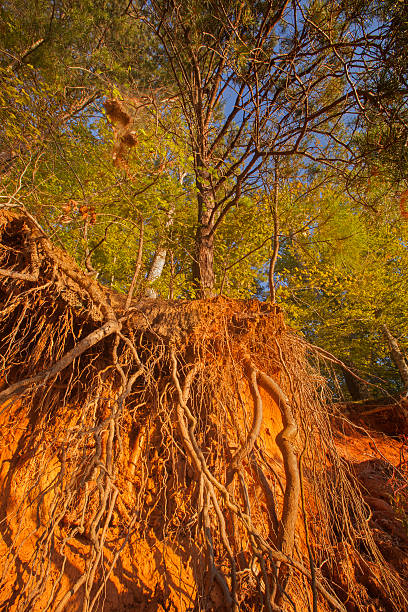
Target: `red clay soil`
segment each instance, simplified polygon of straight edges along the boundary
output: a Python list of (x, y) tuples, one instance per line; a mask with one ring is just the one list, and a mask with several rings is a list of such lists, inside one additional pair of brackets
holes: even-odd
[(181, 302), (135, 299), (128, 312), (123, 297), (108, 291), (87, 275), (65, 254), (54, 247), (30, 220), (5, 215), (0, 221), (0, 356), (3, 369), (0, 407), (0, 611), (35, 612), (203, 611), (240, 612), (307, 610), (362, 612), (400, 612), (408, 609), (404, 585), (408, 584), (406, 467), (402, 460), (403, 441), (379, 432), (370, 434), (338, 417), (331, 428), (328, 415), (331, 410), (323, 395), (324, 380), (311, 365), (302, 341), (287, 330), (278, 307), (253, 301), (216, 300)]
[[(151, 528), (144, 538), (131, 537), (121, 553), (119, 562), (106, 584), (103, 609), (108, 612), (135, 610), (147, 612), (173, 610), (183, 612), (191, 609), (195, 598), (195, 578), (191, 563), (200, 553), (188, 536), (179, 538), (177, 547), (163, 539), (160, 529), (164, 508), (154, 506), (155, 485), (153, 480), (147, 487), (152, 499), (151, 513), (154, 520), (150, 522)], [(395, 504), (396, 489), (405, 485), (397, 475), (406, 473), (401, 463), (402, 441), (380, 432), (357, 430), (354, 425), (337, 419), (337, 424), (342, 423), (335, 432), (335, 444), (340, 454), (355, 473), (362, 488), (364, 499), (371, 511), (370, 525), (377, 544), (386, 561), (394, 567), (402, 579), (408, 583), (408, 505), (403, 506), (404, 496), (400, 495), (401, 505)], [(3, 574), (8, 572), (0, 593), (0, 610), (14, 610), (18, 601), (18, 593), (26, 574), (27, 564), (32, 562), (33, 541), (37, 519), (34, 508), (16, 523), (12, 517), (20, 502), (19, 483), (26, 492), (26, 480), (35, 476), (21, 472), (19, 482), (13, 481), (3, 501), (3, 509), (8, 515), (8, 530), (1, 529), (0, 556)], [(49, 571), (52, 584), (62, 570), (64, 576), (58, 589), (62, 592), (68, 590), (82, 574), (89, 541), (86, 533), (70, 541), (65, 551), (67, 558), (62, 568), (62, 560), (55, 557)], [(281, 426), (279, 412), (262, 391), (265, 408), (261, 437), (270, 458), (278, 464), (282, 461), (274, 439)], [(372, 568), (355, 564), (352, 569), (359, 584), (371, 595), (373, 603), (359, 607), (346, 603), (346, 610), (372, 612), (382, 608), (376, 608), (376, 582), (372, 577)], [(19, 420), (19, 429), (1, 443), (1, 466), (0, 479), (4, 487), (13, 458), (24, 434), (24, 420)], [(21, 529), (27, 531), (27, 540), (22, 540), (18, 554), (18, 566), (8, 565), (6, 559), (14, 535)], [(62, 543), (65, 531), (77, 518), (73, 510), (65, 516), (63, 523), (55, 532), (55, 538)], [(122, 500), (122, 512), (125, 516), (134, 494), (133, 485), (126, 481), (128, 475), (124, 472), (123, 490), (129, 487), (129, 497)], [(212, 610), (225, 610), (221, 590), (213, 588), (211, 594)], [(71, 599), (67, 610), (82, 610), (82, 596), (80, 592)], [(34, 608), (39, 611), (45, 608), (51, 593), (48, 588)], [(305, 549), (304, 534), (299, 524), (297, 545)], [(118, 514), (111, 536), (113, 541), (120, 528), (120, 518)], [(331, 576), (334, 585), (343, 588), (341, 571), (335, 577)], [(57, 468), (50, 464), (47, 473), (50, 483)], [(262, 490), (250, 490), (251, 497), (262, 496)], [(303, 611), (304, 600), (295, 597), (295, 601)], [(338, 553), (340, 558), (345, 551), (340, 542)], [(47, 513), (46, 498), (40, 508)], [(8, 417), (7, 413), (2, 413), (2, 426)], [(306, 585), (300, 581), (297, 588), (304, 590)], [(188, 467), (179, 465), (180, 473)], [(109, 543), (104, 553), (109, 556)], [(319, 610), (332, 609), (323, 605)], [(261, 502), (261, 512), (267, 513)], [(9, 433), (11, 428), (1, 428)], [(306, 498), (306, 504), (314, 503)]]
[[(369, 523), (377, 545), (386, 561), (395, 568), (403, 581), (408, 585), (408, 436), (404, 433), (406, 425), (401, 415), (401, 408), (395, 400), (387, 398), (372, 400), (358, 407), (354, 406), (348, 411), (348, 418), (336, 418), (335, 441), (337, 449), (357, 477), (365, 501), (371, 511)], [(359, 580), (367, 585), (367, 577), (362, 570)]]

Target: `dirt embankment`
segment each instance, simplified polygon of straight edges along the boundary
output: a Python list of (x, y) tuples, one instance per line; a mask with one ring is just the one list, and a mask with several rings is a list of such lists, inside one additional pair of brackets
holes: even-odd
[[(408, 432), (399, 401), (392, 398), (384, 398), (370, 401), (356, 407), (343, 407), (348, 416), (335, 419), (335, 442), (339, 453), (348, 464), (357, 478), (365, 502), (370, 510), (369, 522), (375, 541), (385, 560), (393, 566), (406, 585), (408, 582)], [(359, 580), (367, 586), (369, 579), (362, 568), (359, 573)]]
[(127, 310), (125, 298), (107, 291), (48, 241), (36, 224), (22, 216), (4, 215), (0, 220), (0, 355), (3, 369), (0, 396), (0, 610), (183, 610), (367, 610), (406, 610), (403, 531), (383, 487), (392, 486), (388, 462), (397, 461), (398, 442), (372, 437), (388, 454), (386, 459), (364, 456), (370, 439), (354, 430), (336, 434), (329, 419), (332, 408), (324, 394), (324, 383), (302, 341), (287, 330), (278, 307), (251, 301), (215, 300), (186, 302), (134, 299)]

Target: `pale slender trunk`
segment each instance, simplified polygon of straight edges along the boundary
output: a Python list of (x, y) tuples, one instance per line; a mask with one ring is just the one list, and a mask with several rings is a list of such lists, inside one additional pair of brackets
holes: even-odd
[[(146, 279), (147, 285), (145, 292), (145, 297), (157, 298), (157, 292), (152, 286), (161, 276), (163, 272), (167, 256), (167, 247), (159, 243), (159, 245), (156, 251)], [(173, 204), (169, 209), (166, 222), (165, 223), (165, 228), (166, 232), (170, 229), (174, 222), (175, 208)]]
[[(115, 279), (115, 275), (114, 272), (112, 272), (111, 277), (110, 284), (113, 285)], [(113, 260), (114, 268), (115, 266), (117, 261), (117, 257), (118, 256), (114, 255)]]
[(146, 279), (147, 285), (145, 292), (145, 296), (151, 298), (157, 298), (157, 291), (151, 285), (161, 277), (165, 265), (167, 254), (167, 247), (159, 247), (156, 251), (154, 256), (153, 261)]

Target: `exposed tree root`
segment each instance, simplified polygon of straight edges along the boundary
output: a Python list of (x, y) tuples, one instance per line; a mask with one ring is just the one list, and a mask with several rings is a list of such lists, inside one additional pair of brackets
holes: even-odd
[[(377, 610), (408, 610), (404, 587), (376, 549), (367, 521), (367, 511), (352, 475), (338, 456), (333, 443), (321, 376), (311, 368), (301, 343), (285, 329), (279, 309), (272, 305), (221, 299), (195, 302), (163, 302), (145, 299), (131, 300), (109, 293), (48, 242), (25, 217), (8, 215), (0, 219), (0, 357), (3, 365), (0, 451), (2, 459), (0, 478), (2, 504), (0, 522), (0, 605), (9, 610), (92, 610), (125, 608), (142, 609), (147, 600), (155, 609), (202, 610), (307, 610), (312, 599), (323, 610), (360, 609), (371, 602), (370, 595), (351, 572), (342, 583), (336, 582), (339, 544), (344, 541), (359, 561), (377, 571)], [(151, 587), (145, 584), (144, 557), (154, 569)], [(305, 532), (300, 515), (301, 487), (309, 502), (304, 506)], [(126, 585), (113, 604), (113, 593), (124, 581)], [(298, 458), (303, 448), (301, 474)]]
[(262, 385), (275, 397), (282, 414), (283, 430), (276, 436), (276, 442), (280, 449), (283, 457), (286, 479), (286, 484), (283, 504), (281, 524), (278, 542), (281, 549), (284, 554), (291, 556), (293, 552), (295, 532), (299, 505), (300, 484), (298, 462), (294, 446), (294, 442), (298, 431), (298, 427), (292, 413), (289, 401), (277, 383), (268, 375), (261, 371), (257, 375)]
[(80, 341), (69, 351), (65, 355), (49, 368), (32, 377), (23, 379), (9, 386), (0, 393), (0, 403), (15, 395), (19, 394), (29, 387), (34, 387), (39, 383), (46, 383), (48, 379), (52, 378), (69, 366), (72, 362), (90, 348), (108, 336), (119, 331), (119, 324), (115, 321), (109, 321), (92, 332)]

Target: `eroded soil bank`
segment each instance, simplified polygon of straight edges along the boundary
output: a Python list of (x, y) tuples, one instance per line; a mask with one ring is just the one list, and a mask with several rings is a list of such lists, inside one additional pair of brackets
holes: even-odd
[[(279, 308), (254, 301), (217, 300), (172, 302), (134, 298), (130, 304), (86, 275), (66, 254), (54, 247), (29, 217), (3, 214), (0, 220), (0, 356), (2, 361), (0, 451), (1, 516), (0, 521), (0, 610), (311, 610), (406, 610), (406, 544), (401, 509), (392, 507), (388, 493), (401, 442), (332, 424), (333, 410), (324, 390), (324, 381), (305, 343), (286, 329)], [(367, 439), (382, 449), (379, 458), (375, 453)]]

